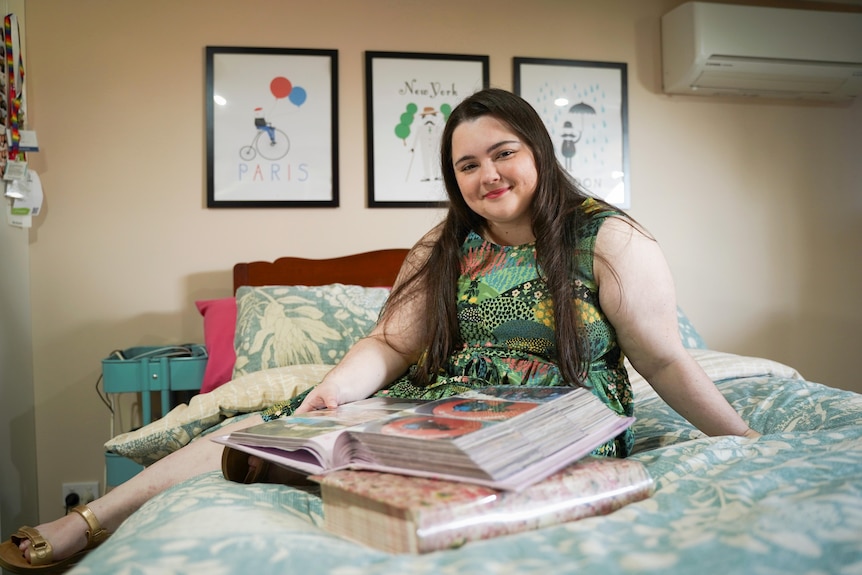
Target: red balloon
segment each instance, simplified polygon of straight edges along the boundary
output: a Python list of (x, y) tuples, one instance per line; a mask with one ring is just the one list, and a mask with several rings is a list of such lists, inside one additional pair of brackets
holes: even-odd
[(284, 98), (288, 96), (292, 90), (292, 84), (286, 77), (275, 77), (271, 82), (270, 87), (272, 94), (278, 99)]

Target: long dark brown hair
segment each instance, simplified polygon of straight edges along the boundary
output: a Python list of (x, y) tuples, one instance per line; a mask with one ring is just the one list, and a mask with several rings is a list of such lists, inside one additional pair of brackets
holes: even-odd
[(449, 203), (447, 216), (437, 229), (439, 235), (434, 239), (419, 243), (413, 250), (427, 257), (410, 277), (406, 278), (393, 290), (383, 316), (420, 291), (424, 294), (424, 334), (425, 352), (413, 376), (415, 385), (426, 385), (445, 363), (446, 359), (462, 344), (457, 313), (457, 281), (460, 274), (461, 247), (471, 229), (480, 234), (487, 230), (487, 221), (468, 207), (457, 183), (452, 154), (452, 136), (457, 126), (484, 116), (491, 116), (508, 126), (533, 153), (538, 177), (536, 190), (532, 202), (532, 227), (540, 273), (546, 283), (553, 302), (558, 367), (569, 385), (583, 384), (585, 366), (589, 360), (581, 326), (574, 309), (572, 281), (575, 277), (580, 212), (578, 208), (588, 196), (558, 163), (550, 136), (542, 120), (530, 104), (513, 93), (499, 89), (484, 89), (463, 100), (452, 112), (444, 128), (441, 145), (441, 167)]

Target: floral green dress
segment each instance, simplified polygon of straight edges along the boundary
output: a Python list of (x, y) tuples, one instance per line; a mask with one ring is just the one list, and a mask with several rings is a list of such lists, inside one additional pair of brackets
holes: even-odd
[[(463, 346), (449, 358), (442, 373), (428, 387), (416, 387), (407, 373), (377, 394), (403, 398), (437, 399), (475, 388), (493, 385), (556, 386), (566, 384), (555, 362), (557, 351), (554, 339), (554, 321), (551, 301), (544, 282), (539, 276), (534, 243), (517, 246), (499, 246), (471, 231), (462, 246), (462, 270), (458, 285), (458, 313)], [(577, 256), (577, 275), (573, 286), (576, 308), (584, 325), (590, 353), (586, 382), (590, 389), (618, 414), (630, 416), (633, 411), (631, 388), (613, 327), (602, 312), (593, 273), (593, 251), (597, 234), (602, 222), (620, 213), (588, 198), (581, 207), (585, 216), (579, 235), (580, 247)], [(614, 440), (599, 447), (595, 454), (624, 457), (630, 452), (633, 439), (630, 428)], [(291, 413), (304, 398), (304, 394), (286, 403), (274, 406), (263, 414), (267, 420)]]

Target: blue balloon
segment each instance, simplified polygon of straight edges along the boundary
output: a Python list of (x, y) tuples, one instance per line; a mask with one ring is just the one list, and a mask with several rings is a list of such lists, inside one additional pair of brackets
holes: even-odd
[(299, 107), (304, 103), (307, 97), (307, 94), (304, 88), (298, 86), (294, 86), (290, 93), (288, 97), (291, 103)]

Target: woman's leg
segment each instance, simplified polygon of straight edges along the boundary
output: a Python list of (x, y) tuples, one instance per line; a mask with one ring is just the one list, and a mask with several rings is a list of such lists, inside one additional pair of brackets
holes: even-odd
[[(204, 437), (194, 441), (146, 468), (138, 474), (88, 505), (104, 529), (113, 532), (128, 517), (150, 499), (168, 488), (194, 476), (220, 468), (223, 446)], [(57, 520), (37, 526), (38, 531), (53, 546), (53, 561), (61, 560), (85, 548), (87, 524), (78, 513), (70, 513)], [(224, 427), (219, 431), (227, 433), (262, 422), (258, 414)], [(26, 557), (29, 541), (24, 540), (20, 546)]]

